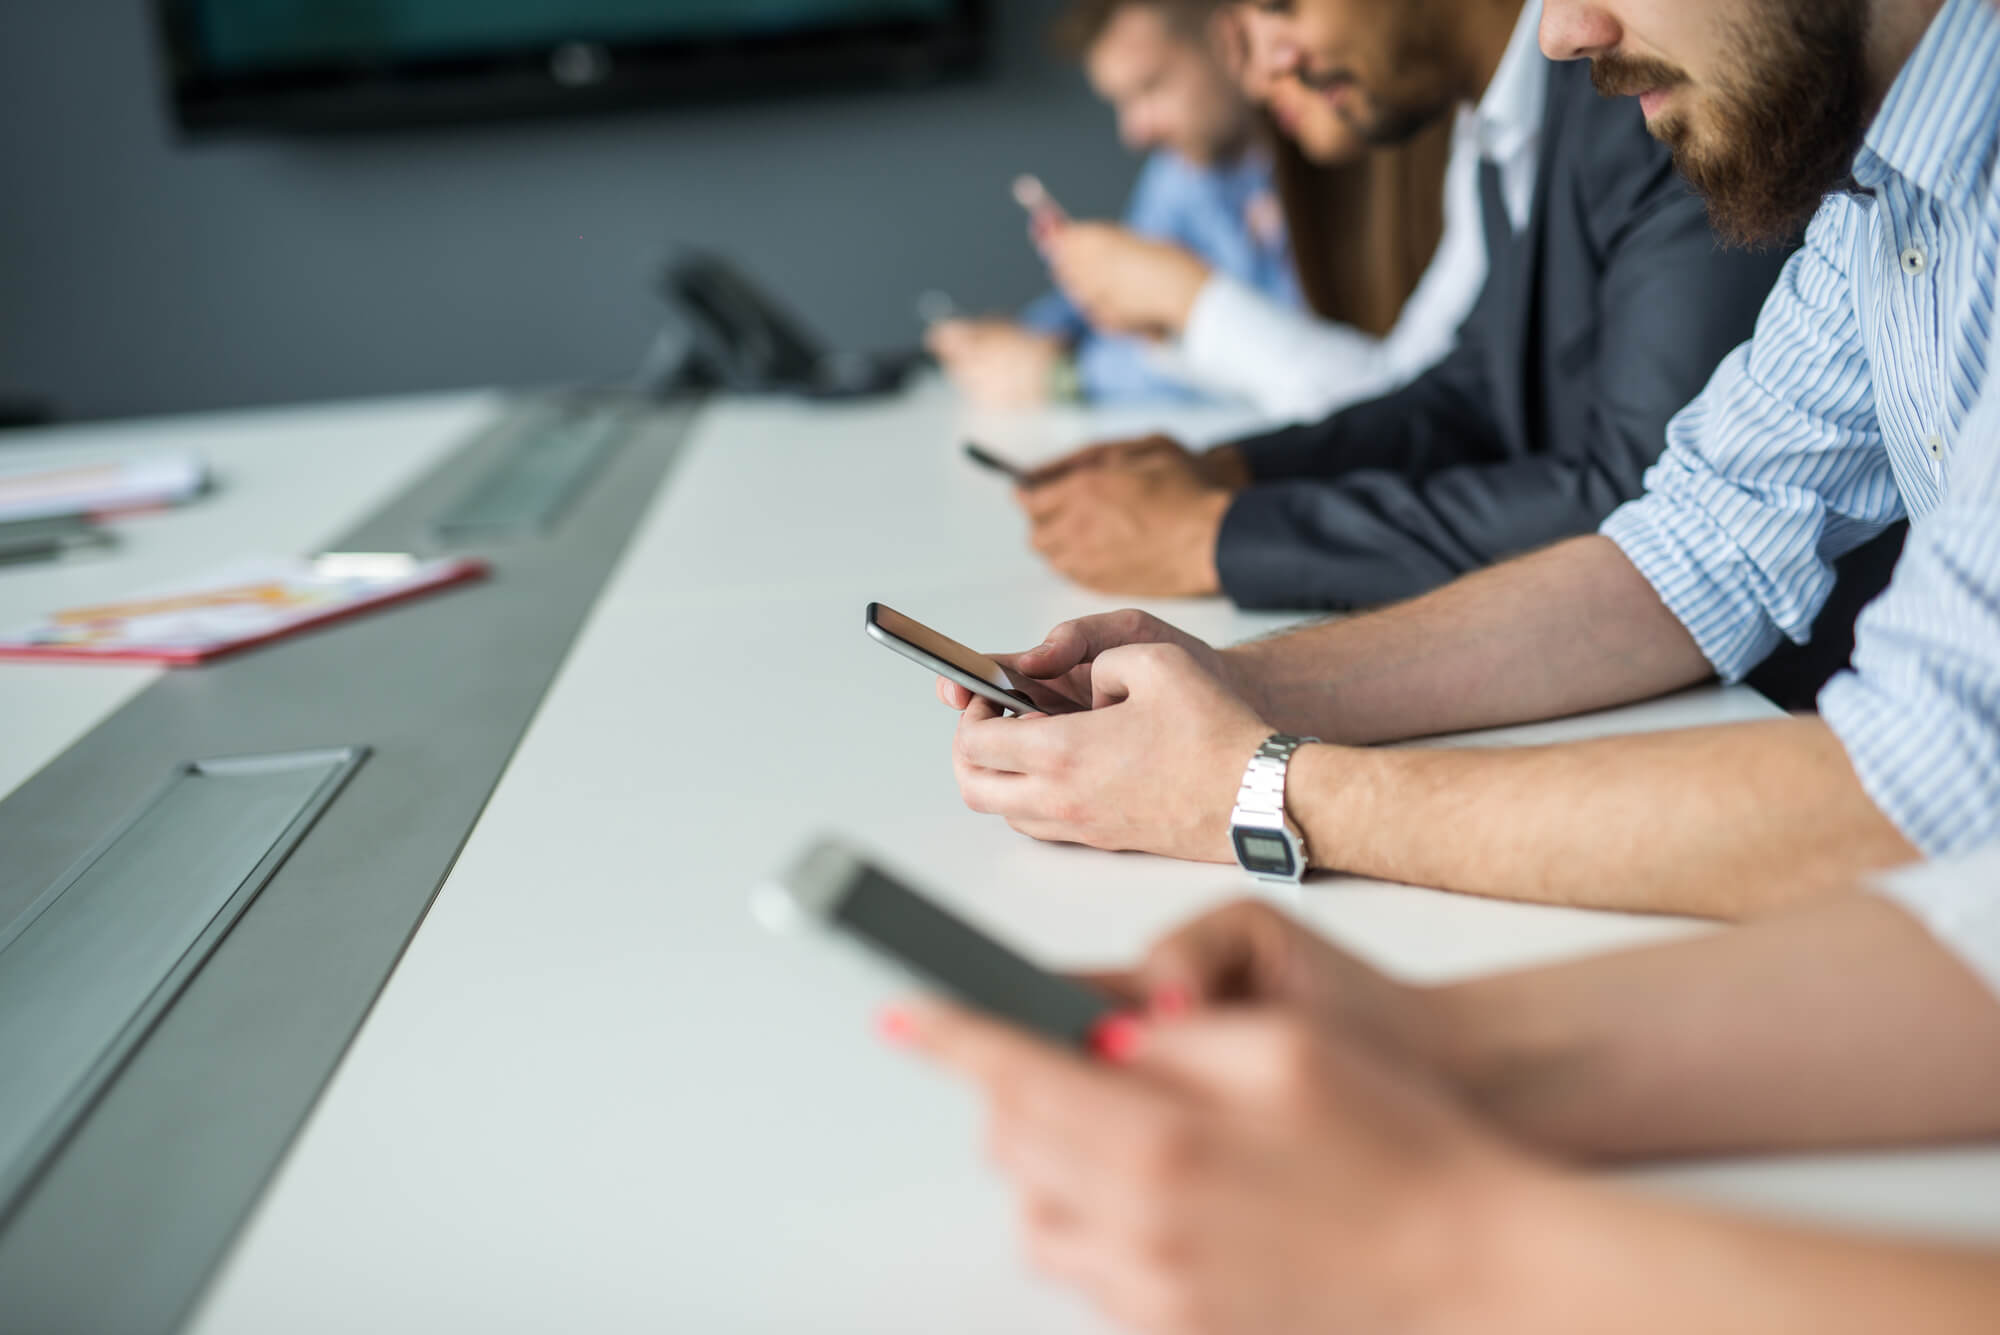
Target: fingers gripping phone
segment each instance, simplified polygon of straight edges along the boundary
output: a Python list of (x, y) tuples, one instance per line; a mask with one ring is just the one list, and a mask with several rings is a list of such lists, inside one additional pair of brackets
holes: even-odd
[(1070, 219), (1068, 213), (1054, 198), (1040, 179), (1032, 174), (1023, 174), (1014, 179), (1011, 189), (1014, 199), (1029, 215), (1038, 229), (1062, 226)]
[(1013, 714), (1044, 712), (1029, 696), (1016, 689), (1004, 669), (995, 661), (882, 604), (870, 602), (866, 610), (866, 633), (888, 648)]
[(977, 929), (868, 860), (832, 840), (823, 840), (807, 848), (775, 882), (758, 889), (752, 904), (758, 918), (774, 931), (788, 931), (805, 924), (838, 932), (965, 1005), (1062, 1044), (1089, 1050), (1100, 1027), (1117, 1009), (1111, 999), (1080, 982), (1046, 971)]

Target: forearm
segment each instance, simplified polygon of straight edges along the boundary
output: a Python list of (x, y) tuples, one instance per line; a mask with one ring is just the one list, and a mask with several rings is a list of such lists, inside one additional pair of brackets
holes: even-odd
[(1288, 801), (1319, 867), (1417, 885), (1544, 903), (1723, 918), (1750, 916), (1919, 856), (1862, 789), (1837, 739), (1817, 717), (1610, 737), (1546, 747), (1373, 750), (1312, 746), (1295, 757)]
[(1390, 391), (1412, 376), (1390, 357), (1384, 341), (1351, 328), (1287, 306), (1232, 277), (1216, 273), (1205, 283), (1180, 329), (1180, 347), (1190, 366), (1208, 383), (1236, 392), (1276, 419), (1304, 421), (1322, 417), (1345, 406)]
[(1615, 1159), (1972, 1139), (2000, 1134), (2000, 1004), (1958, 958), (1894, 903), (1871, 894), (1849, 892), (1718, 934), (1420, 992), (1416, 1035), (1453, 1084), (1486, 1116), (1518, 1138), (1566, 1155)]
[(1424, 597), (1382, 611), (1238, 647), (1226, 655), (1231, 679), (1266, 720), (1281, 730), (1359, 745), (1567, 716), (1653, 697), (1704, 680), (1711, 671), (1690, 636), (1613, 543), (1587, 536), (1470, 576)]
[(1985, 1332), (2000, 1327), (2000, 1253), (1838, 1234), (1650, 1199), (1588, 1183), (1559, 1180), (1530, 1185), (1497, 1219), (1505, 1223), (1475, 1273), (1489, 1276), (1485, 1292), (1455, 1306), (1467, 1331), (1594, 1335), (1603, 1331), (1669, 1335), (1810, 1331), (1817, 1335), (1872, 1335), (1889, 1330), (1925, 1335)]

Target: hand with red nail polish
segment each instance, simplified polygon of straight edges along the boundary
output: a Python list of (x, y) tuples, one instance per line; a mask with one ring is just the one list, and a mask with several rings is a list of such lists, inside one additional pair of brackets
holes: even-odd
[(1090, 1035), (1090, 1049), (1098, 1057), (1113, 1064), (1126, 1064), (1135, 1059), (1144, 1040), (1144, 1023), (1137, 1016), (1117, 1012), (1100, 1022)]
[(1157, 1019), (1168, 1020), (1181, 1018), (1192, 1012), (1194, 1004), (1192, 990), (1182, 984), (1168, 983), (1152, 990), (1149, 1004), (1151, 1012)]
[(876, 1024), (877, 1035), (893, 1046), (906, 1047), (912, 1044), (916, 1037), (916, 1023), (909, 1011), (891, 1006), (878, 1013)]
[[(1480, 1129), (1433, 1085), (1368, 1049), (1283, 1010), (1242, 1008), (1195, 1014), (1165, 1026), (1120, 1013), (1101, 1027), (1092, 1044), (1100, 1059), (1050, 1045), (1017, 1029), (941, 1004), (914, 1010), (915, 1046), (978, 1088), (990, 1112), (992, 1158), (1020, 1199), (1030, 1255), (1040, 1269), (1081, 1289), (1115, 1321), (1146, 1332), (1371, 1332), (1419, 1328), (1409, 1318), (1443, 1303), (1451, 1289), (1442, 1276), (1472, 1262), (1467, 1245), (1485, 1245), (1489, 1202), (1507, 1200), (1528, 1162)], [(1491, 1213), (1496, 1238), (1511, 1223)]]

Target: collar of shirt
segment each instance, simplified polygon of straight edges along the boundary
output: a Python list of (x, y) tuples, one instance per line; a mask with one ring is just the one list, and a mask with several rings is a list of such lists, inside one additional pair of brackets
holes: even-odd
[(1517, 232), (1526, 227), (1532, 207), (1548, 87), (1548, 62), (1539, 49), (1538, 35), (1543, 6), (1542, 0), (1525, 0), (1520, 16), (1501, 61), (1476, 108), (1461, 110), (1458, 126), (1460, 142), (1473, 142), (1479, 156), (1493, 161), (1500, 170), (1504, 200), (1511, 224)]
[(1268, 149), (1254, 144), (1233, 157), (1201, 166), (1170, 150), (1158, 150), (1149, 164), (1149, 171), (1156, 175), (1158, 191), (1177, 201), (1190, 200), (1209, 201), (1224, 213), (1235, 217), (1258, 194), (1272, 187), (1273, 159)]
[(1988, 0), (1947, 0), (1895, 81), (1868, 132), (1854, 169), (1855, 180), (1869, 191), (1878, 191), (1896, 175), (1947, 202), (1962, 202), (1990, 177), (2000, 145), (2000, 85), (1989, 76), (2000, 55), (2000, 11)]
[(1274, 166), (1271, 151), (1261, 144), (1253, 144), (1226, 163), (1215, 168), (1224, 195), (1240, 206), (1244, 202), (1271, 188)]

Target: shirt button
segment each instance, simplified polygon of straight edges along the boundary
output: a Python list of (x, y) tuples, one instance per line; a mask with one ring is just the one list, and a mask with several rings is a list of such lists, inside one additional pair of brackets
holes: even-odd
[(1926, 448), (1934, 460), (1941, 460), (1944, 452), (1944, 440), (1940, 434), (1932, 434), (1926, 438), (1925, 443)]
[(1920, 247), (1912, 246), (1903, 251), (1901, 257), (1901, 265), (1904, 272), (1911, 277), (1921, 276), (1927, 267), (1927, 256)]

